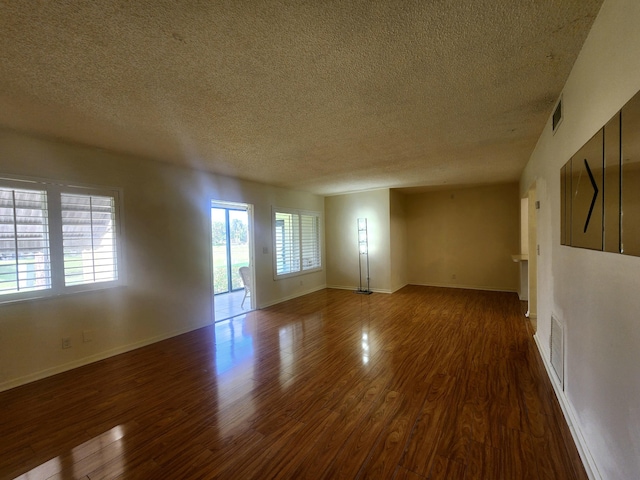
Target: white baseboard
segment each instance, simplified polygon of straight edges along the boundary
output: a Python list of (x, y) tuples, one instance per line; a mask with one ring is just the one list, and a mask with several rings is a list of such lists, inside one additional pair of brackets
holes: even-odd
[(256, 309), (261, 309), (265, 308), (296, 298), (328, 288), (325, 284), (320, 286), (291, 295), (279, 299), (274, 301), (261, 304)]
[[(351, 286), (331, 285), (327, 285), (326, 288), (337, 289), (346, 290), (350, 290), (354, 291), (358, 290), (358, 286)], [(375, 293), (384, 293), (389, 294), (393, 293), (391, 290), (387, 289), (383, 289), (371, 288), (370, 290)]]
[[(432, 283), (428, 284), (418, 283), (407, 283), (393, 290), (385, 289), (376, 289), (372, 288), (371, 291), (378, 293), (386, 293), (391, 294), (409, 285), (425, 286), (443, 288), (453, 288), (486, 291), (494, 291), (512, 293), (517, 293), (516, 290), (491, 287), (478, 286), (474, 286), (455, 284), (438, 284)], [(329, 285), (325, 287), (327, 288), (347, 290), (357, 290), (358, 286)]]
[(153, 337), (137, 342), (105, 351), (37, 372), (1, 383), (0, 384), (0, 392), (4, 391), (64, 372), (108, 358), (117, 355), (131, 351), (151, 344), (205, 327), (211, 324), (206, 324), (179, 330), (166, 334)]
[(594, 480), (602, 480), (596, 462), (591, 454), (582, 431), (577, 414), (556, 379), (556, 377), (552, 372), (552, 367), (549, 361), (549, 353), (542, 345), (536, 332), (534, 339), (546, 370), (548, 376), (550, 380), (564, 416), (566, 420), (589, 479)]
[(517, 290), (504, 288), (486, 286), (468, 285), (456, 284), (422, 283), (410, 283), (410, 285), (427, 286), (433, 287), (448, 288), (453, 288), (473, 290), (488, 291), (492, 291), (512, 293), (516, 293), (517, 295)]
[(394, 293), (409, 285), (409, 283), (406, 283), (394, 289), (392, 289), (391, 293)]

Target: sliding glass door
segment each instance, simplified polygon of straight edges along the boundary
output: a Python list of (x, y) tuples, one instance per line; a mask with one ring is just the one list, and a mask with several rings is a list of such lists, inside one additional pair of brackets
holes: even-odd
[(211, 209), (213, 249), (214, 294), (226, 293), (244, 288), (238, 271), (240, 267), (249, 265), (250, 252), (249, 243), (249, 221), (247, 209), (226, 206), (214, 203)]

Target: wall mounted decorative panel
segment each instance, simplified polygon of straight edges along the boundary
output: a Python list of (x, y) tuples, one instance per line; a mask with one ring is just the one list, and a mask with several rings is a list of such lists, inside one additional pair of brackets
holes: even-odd
[(604, 148), (604, 193), (603, 197), (604, 205), (603, 217), (604, 225), (604, 251), (619, 253), (621, 248), (620, 243), (620, 186), (620, 176), (621, 172), (620, 165), (620, 113), (618, 113), (605, 125), (604, 130), (605, 143)]
[(561, 168), (560, 176), (561, 190), (561, 244), (569, 246), (640, 256), (640, 91)]
[(597, 134), (588, 141), (570, 160), (571, 176), (571, 224), (570, 237), (572, 246), (601, 250), (603, 245), (603, 223), (602, 219), (603, 203), (603, 144), (604, 134), (601, 129)]
[(622, 108), (622, 137), (621, 148), (622, 154), (621, 197), (622, 219), (622, 246), (621, 250), (624, 254), (640, 256), (640, 94), (636, 94), (634, 98)]
[(571, 229), (571, 161), (569, 161), (561, 168), (561, 245), (571, 245), (571, 237), (570, 233)]

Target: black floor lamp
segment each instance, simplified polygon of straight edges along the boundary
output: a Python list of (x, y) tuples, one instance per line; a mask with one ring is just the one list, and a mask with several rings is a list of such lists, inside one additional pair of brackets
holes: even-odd
[[(364, 294), (371, 294), (370, 285), (369, 267), (368, 246), (368, 241), (367, 218), (357, 218), (358, 237), (359, 259), (359, 286), (355, 293)], [(363, 264), (366, 269), (366, 289), (363, 285)]]

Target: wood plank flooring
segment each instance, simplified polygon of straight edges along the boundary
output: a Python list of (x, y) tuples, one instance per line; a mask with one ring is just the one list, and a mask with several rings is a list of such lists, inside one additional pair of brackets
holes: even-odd
[(529, 326), (515, 294), (410, 286), (394, 294), (357, 295), (350, 291), (324, 290), (18, 388), (0, 394), (0, 478), (57, 479), (139, 478), (144, 479), (288, 479), (482, 479), (583, 480), (587, 478), (534, 344)]

